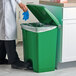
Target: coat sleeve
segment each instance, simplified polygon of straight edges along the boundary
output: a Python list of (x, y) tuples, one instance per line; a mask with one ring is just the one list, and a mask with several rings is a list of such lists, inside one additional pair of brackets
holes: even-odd
[(15, 0), (18, 4), (21, 3), (21, 0)]

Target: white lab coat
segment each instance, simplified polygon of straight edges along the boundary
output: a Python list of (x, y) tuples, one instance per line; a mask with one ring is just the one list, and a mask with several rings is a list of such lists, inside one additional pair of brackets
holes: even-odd
[(19, 3), (22, 1), (20, 0), (0, 0), (0, 40), (16, 40), (17, 36), (17, 32), (16, 19), (16, 2)]

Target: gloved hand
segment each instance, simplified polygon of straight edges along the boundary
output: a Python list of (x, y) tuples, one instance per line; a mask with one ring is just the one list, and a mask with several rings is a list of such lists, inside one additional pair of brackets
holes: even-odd
[(25, 20), (25, 21), (29, 19), (29, 12), (27, 11), (23, 13), (23, 20)]

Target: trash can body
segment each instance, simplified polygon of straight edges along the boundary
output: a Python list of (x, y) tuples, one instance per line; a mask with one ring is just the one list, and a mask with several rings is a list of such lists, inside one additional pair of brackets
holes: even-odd
[[(46, 72), (55, 70), (56, 60), (56, 53), (57, 45), (56, 47), (57, 43), (57, 38), (58, 34), (57, 36), (58, 32), (57, 34), (58, 30), (58, 26), (60, 26), (60, 24), (56, 18), (49, 10), (42, 6), (38, 5), (27, 5), (30, 10), (39, 21), (40, 23), (44, 24), (44, 26), (40, 26), (40, 25), (39, 23), (39, 27), (37, 23), (21, 24), (23, 34), (23, 38), (24, 54), (24, 58), (25, 62), (31, 61), (33, 65), (33, 70), (36, 72)], [(29, 25), (31, 24), (32, 26)]]
[(55, 70), (55, 66), (56, 52), (57, 37), (57, 28), (58, 27), (54, 26), (55, 28), (48, 30), (50, 31), (40, 32), (33, 32), (22, 28), (23, 34), (23, 39), (24, 53), (24, 59), (26, 62), (30, 60), (32, 61), (33, 65), (33, 70), (36, 72), (42, 72), (51, 71)]

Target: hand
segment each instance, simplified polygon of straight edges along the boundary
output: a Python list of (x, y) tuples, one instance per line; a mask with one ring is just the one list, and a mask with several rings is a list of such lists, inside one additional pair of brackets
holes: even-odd
[(25, 12), (28, 10), (27, 6), (22, 3), (19, 3), (20, 8)]

